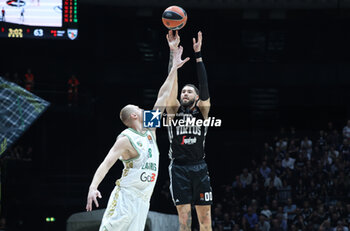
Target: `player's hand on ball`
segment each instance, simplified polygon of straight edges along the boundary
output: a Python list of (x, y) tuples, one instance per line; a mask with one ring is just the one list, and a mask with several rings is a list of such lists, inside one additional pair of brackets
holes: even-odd
[(199, 52), (201, 51), (202, 41), (202, 32), (200, 31), (199, 30), (198, 35), (197, 42), (195, 38), (193, 38), (193, 48), (195, 52)]
[(92, 202), (94, 201), (96, 207), (99, 207), (98, 200), (97, 202), (97, 197), (102, 198), (101, 193), (96, 189), (90, 189), (88, 195), (86, 209), (88, 211), (92, 211)]
[(168, 34), (166, 36), (170, 50), (172, 50), (172, 51), (178, 48), (180, 41), (180, 37), (177, 30), (175, 33), (175, 35), (174, 37), (173, 30), (169, 30)]
[(181, 58), (183, 52), (183, 48), (184, 47), (180, 46), (178, 48), (174, 50), (174, 53), (173, 66), (177, 68), (180, 68), (189, 60), (191, 59), (188, 57), (183, 60)]

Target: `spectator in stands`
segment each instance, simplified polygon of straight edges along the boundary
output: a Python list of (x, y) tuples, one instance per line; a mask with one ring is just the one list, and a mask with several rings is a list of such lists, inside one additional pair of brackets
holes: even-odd
[(273, 157), (273, 148), (268, 144), (270, 143), (266, 142), (264, 144), (263, 156), (266, 156), (270, 159), (274, 158)]
[(340, 137), (338, 132), (335, 128), (328, 136), (327, 139), (327, 143), (332, 146), (338, 147), (338, 146), (340, 142)]
[(329, 148), (327, 145), (325, 148), (325, 152), (323, 158), (323, 165), (325, 170), (327, 171), (333, 163), (333, 160), (331, 156), (330, 157)]
[(268, 219), (264, 214), (260, 214), (259, 219), (258, 225), (257, 223), (256, 226), (255, 230), (260, 231), (270, 231), (270, 227), (271, 228), (269, 221), (268, 223)]
[(332, 227), (331, 229), (330, 221), (327, 219), (323, 221), (319, 229), (319, 231), (333, 231)]
[(243, 187), (244, 189), (244, 186), (241, 181), (240, 178), (240, 177), (238, 174), (235, 178), (235, 179), (232, 184), (232, 188), (238, 190), (242, 189)]
[(267, 165), (267, 161), (263, 161), (262, 164), (262, 166), (260, 168), (260, 174), (264, 177), (262, 178), (266, 179), (268, 178), (271, 171), (271, 170)]
[(278, 193), (279, 200), (284, 202), (288, 200), (287, 199), (291, 197), (292, 187), (285, 178), (284, 180), (283, 178), (282, 185), (283, 185), (279, 190), (279, 195)]
[(350, 205), (349, 202), (346, 206), (346, 217), (345, 215), (344, 219), (346, 222), (347, 223), (350, 225)]
[(347, 124), (343, 129), (342, 132), (344, 138), (348, 139), (349, 142), (350, 140), (350, 119), (349, 121), (348, 119)]
[(340, 145), (339, 150), (342, 157), (345, 161), (350, 161), (350, 144), (349, 146), (350, 139), (344, 138), (343, 141), (344, 142)]
[(303, 208), (301, 210), (301, 214), (305, 220), (306, 219), (308, 221), (310, 216), (313, 214), (313, 210), (310, 206), (310, 204), (308, 200), (305, 200), (303, 203)]
[(283, 151), (279, 148), (281, 147), (275, 147), (275, 151), (274, 156), (275, 154), (275, 159), (280, 159), (281, 161), (284, 157), (285, 153), (285, 151)]
[(305, 159), (304, 154), (303, 152), (299, 152), (297, 155), (297, 157), (294, 164), (295, 168), (297, 171), (301, 171), (306, 164), (306, 157)]
[[(350, 153), (349, 140), (344, 137), (340, 145), (335, 144), (341, 138), (331, 122), (328, 128), (330, 134), (321, 129), (319, 135), (313, 141), (306, 136), (302, 141), (295, 142), (290, 138), (289, 145), (285, 153), (277, 146), (269, 159), (268, 156), (271, 151), (270, 145), (266, 143), (262, 152), (263, 160), (259, 162), (255, 161), (251, 172), (252, 178), (251, 187), (246, 187), (247, 193), (242, 193), (241, 197), (237, 195), (226, 201), (229, 206), (225, 211), (230, 208), (234, 207), (234, 214), (249, 214), (243, 212), (251, 204), (252, 212), (259, 211), (259, 222), (255, 225), (254, 230), (262, 230), (263, 219), (260, 215), (269, 216), (267, 211), (270, 211), (271, 220), (265, 219), (271, 226), (270, 231), (277, 230), (287, 230), (306, 231), (318, 231), (322, 230), (329, 231), (347, 230), (350, 225), (350, 204), (348, 201), (350, 194)], [(239, 230), (238, 226), (240, 220), (242, 222), (243, 230), (252, 230), (244, 216), (240, 215), (235, 215), (236, 230)], [(236, 182), (245, 182), (245, 168), (240, 175), (236, 177)], [(277, 191), (275, 183), (277, 175), (283, 186)], [(294, 162), (294, 168), (287, 164), (291, 158), (296, 158)], [(288, 196), (283, 195), (284, 189), (289, 192)], [(266, 203), (271, 204), (270, 209), (266, 209)], [(257, 203), (251, 203), (252, 199), (256, 199)], [(289, 198), (288, 202), (284, 204), (285, 198)], [(274, 145), (281, 139), (275, 139)], [(300, 140), (297, 136), (294, 140)], [(226, 200), (223, 196), (220, 200)], [(264, 206), (259, 208), (259, 204)], [(255, 210), (252, 208), (255, 204)]]
[(212, 219), (212, 223), (213, 227), (218, 227), (222, 225), (223, 221), (223, 216), (222, 207), (221, 203), (217, 203), (214, 208), (214, 211)]
[(326, 141), (327, 133), (326, 134), (324, 130), (320, 130), (319, 135), (319, 137), (317, 141), (317, 146), (322, 147), (326, 145)]
[(273, 219), (272, 218), (271, 227), (270, 231), (285, 231), (287, 230), (283, 229), (283, 226), (281, 217), (279, 215), (278, 219), (277, 217)]
[(80, 84), (79, 80), (78, 80), (74, 74), (69, 78), (68, 83), (68, 105), (71, 106), (74, 101), (75, 105), (78, 101), (78, 87)]
[(285, 155), (284, 159), (282, 161), (282, 167), (285, 168), (290, 168), (292, 170), (294, 169), (294, 165), (295, 159), (290, 157), (290, 154), (287, 152)]
[(282, 160), (278, 159), (275, 159), (274, 164), (274, 169), (273, 169), (278, 176), (283, 176), (285, 171), (284, 172), (284, 168), (282, 166)]
[(302, 140), (300, 145), (301, 149), (302, 150), (306, 150), (308, 154), (311, 154), (312, 152), (312, 142), (306, 135), (303, 140)]
[(231, 219), (230, 214), (228, 213), (224, 213), (224, 217), (223, 221), (221, 225), (222, 225), (222, 230), (224, 231), (228, 230), (229, 231), (233, 230), (235, 223), (235, 221)]
[(238, 224), (235, 224), (233, 231), (243, 231)]
[(243, 172), (240, 176), (240, 181), (245, 187), (249, 187), (252, 183), (253, 179), (252, 174), (247, 170), (249, 169), (245, 168), (244, 167)]
[(335, 148), (334, 146), (330, 146), (329, 152), (329, 156), (333, 159), (335, 159), (339, 157), (339, 153)]
[(337, 226), (332, 229), (335, 231), (349, 231), (349, 229), (345, 226), (341, 220), (340, 220), (338, 221), (337, 222)]
[(292, 201), (292, 198), (288, 198), (287, 200), (287, 204), (283, 209), (284, 213), (287, 213), (287, 218), (290, 223), (294, 218), (296, 214), (296, 210), (297, 208), (296, 203), (295, 205)]
[(264, 186), (267, 187), (272, 183), (273, 187), (275, 187), (277, 189), (281, 189), (283, 185), (282, 184), (281, 179), (277, 176), (276, 176), (275, 172), (272, 171), (270, 174), (270, 175), (265, 181)]
[(279, 138), (277, 142), (276, 141), (275, 146), (279, 148), (282, 152), (285, 152), (287, 148), (288, 144), (287, 140), (282, 138)]
[(323, 147), (315, 146), (313, 152), (313, 157), (311, 157), (315, 160), (317, 160), (321, 159), (321, 158), (323, 154)]
[(288, 148), (289, 153), (297, 153), (299, 151), (299, 147), (294, 139), (290, 140), (290, 142)]
[(272, 216), (272, 213), (270, 209), (269, 208), (268, 204), (265, 203), (262, 210), (261, 210), (260, 214), (264, 215), (267, 219), (269, 221)]
[(277, 198), (277, 195), (278, 191), (276, 187), (274, 186), (274, 182), (272, 181), (270, 181), (265, 188), (265, 189), (264, 193), (266, 194), (265, 197), (265, 201), (268, 202), (272, 200)]
[(306, 185), (303, 180), (302, 178), (299, 178), (293, 194), (294, 194), (295, 199), (297, 200), (297, 203), (301, 203), (303, 200), (307, 195), (307, 189)]
[(272, 217), (275, 217), (277, 215), (278, 211), (279, 204), (277, 200), (275, 198), (273, 201), (272, 199), (271, 205), (271, 209)]
[(258, 217), (256, 213), (254, 211), (253, 213), (253, 208), (250, 206), (249, 206), (246, 213), (244, 215), (242, 219), (242, 223), (243, 229), (249, 231), (253, 231), (255, 227), (255, 226), (258, 222)]
[(33, 92), (34, 86), (34, 76), (31, 71), (32, 70), (28, 68), (26, 73), (25, 74), (25, 88), (26, 90), (31, 92), (32, 90)]

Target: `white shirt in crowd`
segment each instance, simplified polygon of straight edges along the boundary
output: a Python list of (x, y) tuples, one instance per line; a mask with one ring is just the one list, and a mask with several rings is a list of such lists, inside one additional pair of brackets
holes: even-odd
[(285, 168), (289, 168), (293, 170), (294, 169), (294, 165), (295, 159), (290, 157), (288, 159), (284, 158), (282, 161), (282, 167)]

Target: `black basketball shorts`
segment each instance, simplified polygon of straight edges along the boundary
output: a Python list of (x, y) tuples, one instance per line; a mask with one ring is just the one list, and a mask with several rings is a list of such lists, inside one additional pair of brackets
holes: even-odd
[(207, 165), (203, 160), (197, 164), (185, 165), (179, 165), (171, 163), (169, 167), (170, 183), (170, 190), (174, 204), (177, 205), (187, 204), (200, 205), (211, 205), (213, 202), (212, 189), (210, 183), (210, 179), (208, 171)]

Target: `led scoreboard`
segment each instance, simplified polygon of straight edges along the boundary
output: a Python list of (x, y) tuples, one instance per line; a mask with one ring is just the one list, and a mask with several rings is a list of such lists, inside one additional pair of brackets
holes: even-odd
[(0, 0), (0, 37), (13, 38), (57, 39), (66, 39), (75, 40), (78, 36), (78, 0)]

